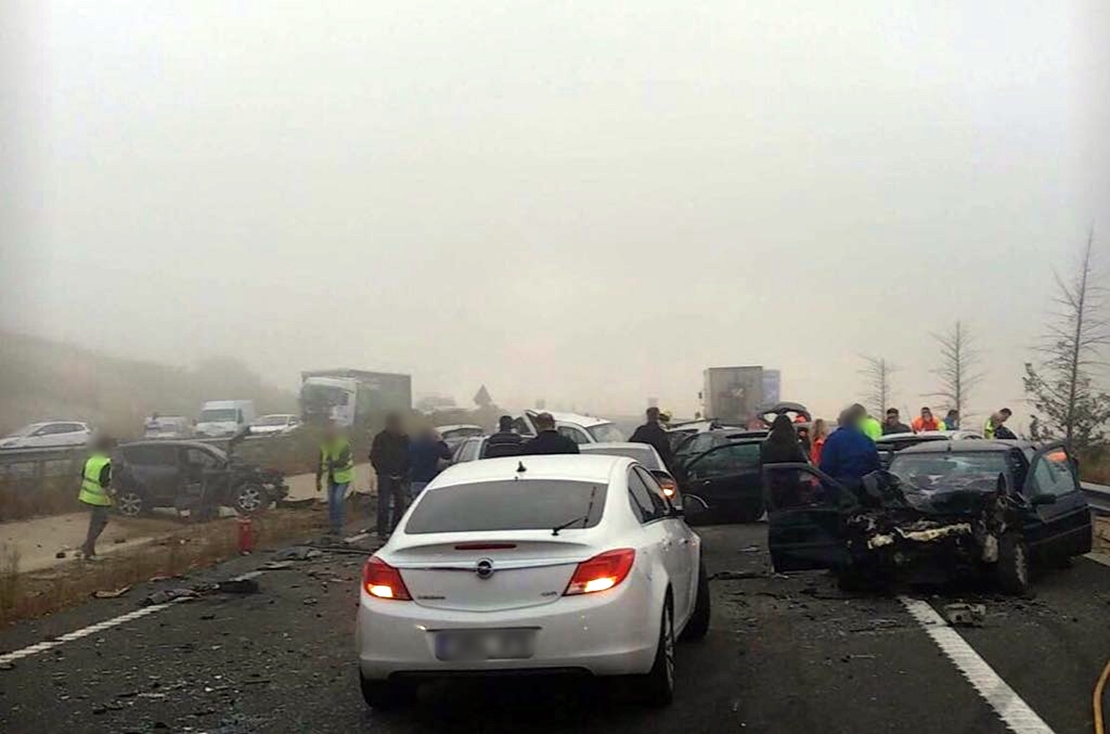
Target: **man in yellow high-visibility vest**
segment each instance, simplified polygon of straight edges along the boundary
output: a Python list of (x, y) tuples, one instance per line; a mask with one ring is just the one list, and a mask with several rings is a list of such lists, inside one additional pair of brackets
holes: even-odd
[(90, 508), (90, 519), (86, 539), (81, 550), (86, 560), (97, 560), (94, 544), (108, 523), (108, 515), (112, 502), (110, 491), (112, 474), (110, 453), (114, 445), (114, 440), (101, 436), (95, 440), (92, 450), (83, 467), (81, 485), (78, 500)]
[(348, 438), (333, 424), (325, 426), (320, 447), (316, 475), (316, 488), (319, 493), (322, 488), (322, 482), (326, 478), (328, 491), (329, 527), (332, 535), (338, 537), (342, 535), (343, 521), (343, 504), (349, 487), (353, 479), (354, 460)]

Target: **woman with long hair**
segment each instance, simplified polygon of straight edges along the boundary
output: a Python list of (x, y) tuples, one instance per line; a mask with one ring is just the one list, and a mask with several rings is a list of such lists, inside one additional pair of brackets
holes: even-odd
[(810, 458), (811, 463), (817, 467), (820, 463), (821, 457), (824, 446), (829, 433), (825, 419), (818, 418), (814, 422), (812, 428)]
[(775, 418), (768, 436), (761, 445), (760, 452), (761, 462), (765, 464), (780, 463), (792, 463), (805, 462), (806, 459), (802, 451), (794, 425), (788, 416), (781, 414)]

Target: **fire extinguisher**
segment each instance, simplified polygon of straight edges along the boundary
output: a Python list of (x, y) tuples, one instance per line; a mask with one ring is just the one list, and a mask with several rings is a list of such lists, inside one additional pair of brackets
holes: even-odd
[(252, 518), (249, 516), (242, 516), (237, 518), (238, 528), (238, 551), (242, 554), (248, 554), (252, 552), (255, 544), (255, 540), (252, 523)]

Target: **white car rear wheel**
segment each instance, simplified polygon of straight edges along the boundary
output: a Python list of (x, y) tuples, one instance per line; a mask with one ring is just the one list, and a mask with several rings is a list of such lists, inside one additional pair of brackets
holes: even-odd
[(673, 701), (675, 680), (675, 641), (672, 606), (669, 596), (664, 604), (658, 646), (652, 670), (644, 677), (643, 691), (645, 703), (653, 707), (662, 707), (670, 705)]

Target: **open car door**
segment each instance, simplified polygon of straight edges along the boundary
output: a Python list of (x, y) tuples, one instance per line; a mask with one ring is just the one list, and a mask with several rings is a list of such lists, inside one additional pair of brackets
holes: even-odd
[(1031, 459), (1029, 471), (1021, 491), (1028, 505), (1024, 523), (1025, 540), (1033, 557), (1051, 555), (1060, 558), (1090, 552), (1092, 535), (1091, 514), (1079, 482), (1078, 463), (1064, 442), (1053, 442), (1038, 450)]
[(847, 567), (849, 558), (844, 531), (847, 512), (845, 508), (847, 490), (835, 480), (811, 465), (804, 463), (785, 463), (763, 465), (763, 489), (769, 524), (768, 541), (773, 567), (776, 572)]

